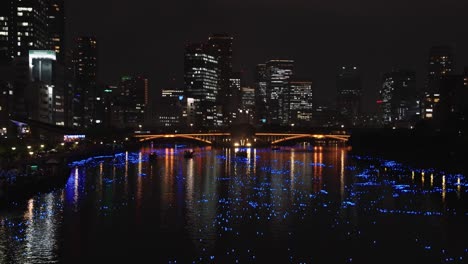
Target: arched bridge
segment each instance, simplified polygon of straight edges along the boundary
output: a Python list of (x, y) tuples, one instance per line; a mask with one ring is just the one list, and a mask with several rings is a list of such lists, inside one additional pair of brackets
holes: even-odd
[(255, 136), (256, 138), (267, 142), (273, 145), (288, 141), (304, 139), (328, 140), (333, 140), (341, 142), (348, 142), (350, 135), (342, 134), (319, 134), (297, 133), (256, 133)]
[(140, 142), (156, 140), (161, 139), (171, 139), (171, 138), (175, 139), (179, 138), (180, 139), (188, 139), (197, 141), (211, 145), (216, 142), (224, 141), (224, 142), (228, 141), (231, 137), (231, 133), (196, 133), (192, 134), (138, 134), (133, 137), (138, 138)]
[(192, 133), (188, 134), (136, 134), (133, 136), (141, 142), (150, 141), (161, 139), (187, 139), (196, 141), (211, 145), (215, 144), (232, 145), (244, 146), (249, 145), (263, 144), (274, 145), (289, 141), (305, 139), (304, 140), (312, 139), (317, 140), (331, 140), (341, 142), (347, 142), (351, 136), (347, 134), (332, 134), (300, 133), (256, 133), (251, 136), (244, 137), (234, 136), (230, 133)]

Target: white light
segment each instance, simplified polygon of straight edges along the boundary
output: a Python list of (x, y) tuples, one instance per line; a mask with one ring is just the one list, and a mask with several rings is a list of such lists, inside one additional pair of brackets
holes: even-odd
[(29, 53), (29, 65), (31, 70), (33, 68), (33, 64), (32, 63), (33, 59), (45, 59), (56, 60), (56, 55), (55, 51), (49, 50), (30, 50)]

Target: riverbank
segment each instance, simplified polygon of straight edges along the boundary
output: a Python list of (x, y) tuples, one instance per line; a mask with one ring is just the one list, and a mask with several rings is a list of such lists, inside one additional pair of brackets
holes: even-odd
[(83, 146), (70, 150), (47, 154), (40, 157), (24, 159), (8, 163), (8, 165), (0, 169), (0, 208), (6, 205), (10, 202), (21, 200), (28, 199), (38, 193), (50, 190), (57, 187), (63, 186), (66, 182), (70, 175), (71, 169), (69, 165), (73, 162), (85, 159), (91, 156), (108, 155), (113, 155), (121, 151), (134, 150), (139, 149), (139, 144), (135, 143), (130, 143), (123, 145), (103, 145), (99, 144)]
[(465, 160), (466, 152), (468, 149), (468, 141), (466, 137), (460, 134), (447, 133), (436, 131), (431, 132), (405, 129), (406, 130), (380, 129), (378, 130), (361, 130), (353, 131), (349, 144), (352, 148), (351, 154), (364, 155), (375, 155), (386, 159), (390, 159), (410, 164), (410, 165), (422, 168), (433, 168), (452, 173), (457, 173), (468, 174), (468, 165)]

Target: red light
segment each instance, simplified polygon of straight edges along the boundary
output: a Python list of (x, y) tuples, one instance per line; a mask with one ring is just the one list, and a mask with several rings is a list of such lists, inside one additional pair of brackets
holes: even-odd
[(383, 100), (377, 100), (376, 103), (378, 104), (382, 104), (383, 102)]

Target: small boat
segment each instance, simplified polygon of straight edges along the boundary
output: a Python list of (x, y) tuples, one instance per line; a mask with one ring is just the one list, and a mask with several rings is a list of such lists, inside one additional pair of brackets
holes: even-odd
[(186, 150), (185, 152), (184, 150), (184, 158), (193, 158), (195, 152), (194, 151), (190, 151)]
[(149, 158), (150, 161), (156, 161), (157, 158), (157, 154), (155, 152), (151, 152), (153, 153), (150, 153)]

